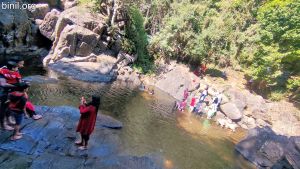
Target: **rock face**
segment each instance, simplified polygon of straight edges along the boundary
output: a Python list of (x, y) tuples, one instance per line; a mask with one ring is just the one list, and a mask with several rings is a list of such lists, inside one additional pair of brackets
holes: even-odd
[(42, 35), (43, 35), (49, 39), (53, 41), (54, 41), (54, 38), (52, 38), (52, 35), (54, 31), (56, 23), (57, 23), (58, 18), (60, 14), (59, 10), (53, 9), (49, 12), (48, 12), (44, 18), (44, 19), (39, 25), (39, 29)]
[(38, 113), (43, 115), (43, 119), (36, 121), (29, 119), (25, 119), (22, 126), (23, 138), (17, 141), (10, 141), (11, 132), (5, 131), (1, 131), (0, 140), (0, 161), (5, 163), (1, 163), (1, 168), (27, 168), (34, 169), (47, 167), (48, 168), (64, 168), (68, 169), (79, 168), (110, 168), (119, 169), (128, 168), (137, 169), (141, 168), (150, 169), (159, 169), (164, 167), (152, 157), (144, 156), (139, 157), (127, 155), (121, 152), (121, 141), (120, 141), (116, 131), (112, 131), (112, 128), (122, 128), (122, 123), (108, 116), (101, 114), (98, 117), (95, 129), (90, 139), (89, 144), (90, 149), (80, 152), (74, 144), (76, 137), (76, 126), (79, 119), (79, 112), (77, 108), (63, 106), (57, 107), (37, 106), (36, 109)]
[(265, 169), (269, 168), (280, 169), (284, 168), (289, 169), (298, 169), (300, 165), (300, 151), (299, 147), (300, 137), (291, 137), (289, 138), (285, 136), (277, 135), (268, 127), (263, 128), (255, 128), (249, 131), (247, 138), (246, 138), (236, 145), (236, 150), (240, 152), (243, 156), (251, 162), (255, 164), (258, 168)]
[[(7, 9), (1, 7), (0, 10), (0, 56), (9, 55), (19, 54), (25, 52), (33, 52), (28, 49), (28, 48), (33, 45), (35, 44), (34, 38), (35, 38), (37, 31), (37, 29), (32, 23), (29, 19), (26, 11), (25, 10), (21, 10)], [(0, 2), (7, 3), (14, 3), (17, 1), (15, 0), (4, 0)]]
[[(117, 71), (123, 67), (135, 61), (136, 57), (115, 58), (114, 54), (119, 54), (120, 48), (115, 47), (118, 40), (111, 44), (105, 39), (111, 39), (107, 32), (107, 28), (103, 15), (91, 13), (91, 12), (88, 8), (80, 7), (71, 7), (60, 13), (56, 10), (53, 10), (47, 14), (43, 21), (36, 20), (41, 23), (39, 27), (42, 34), (53, 41), (53, 45), (48, 55), (43, 60), (44, 66), (49, 66), (51, 69), (64, 74), (78, 80), (94, 82), (109, 82), (116, 79)], [(133, 74), (129, 73), (128, 77), (121, 75), (119, 79), (125, 81), (132, 82), (136, 85), (140, 84), (138, 77)], [(73, 3), (77, 3), (77, 1), (67, 0), (63, 4)], [(113, 49), (117, 51), (112, 51)]]
[(110, 82), (116, 79), (116, 73), (113, 71), (111, 71), (111, 67), (112, 67), (114, 63), (106, 64), (101, 63), (85, 62), (74, 62), (68, 63), (60, 62), (60, 61), (53, 64), (49, 65), (49, 68), (63, 74), (71, 77), (74, 79), (89, 82)]
[(155, 86), (168, 93), (177, 99), (181, 100), (182, 99), (184, 90), (187, 88), (190, 90), (194, 90), (199, 84), (199, 81), (196, 81), (192, 83), (192, 78), (197, 79), (196, 77), (192, 76), (186, 76), (188, 75), (184, 72), (187, 71), (187, 70), (188, 69), (181, 65), (179, 65), (177, 66), (172, 68), (171, 67), (169, 72), (163, 73), (162, 74), (159, 78), (155, 84)]
[(36, 4), (34, 9), (30, 10), (29, 13), (29, 17), (33, 18), (34, 19), (44, 19), (44, 18), (46, 15), (50, 10), (49, 5), (47, 4)]
[(68, 25), (62, 30), (61, 35), (58, 40), (56, 46), (52, 46), (54, 47), (53, 55), (57, 57), (55, 57), (55, 61), (66, 57), (79, 56), (79, 57), (88, 56), (92, 53), (97, 53), (97, 50), (103, 51), (105, 50), (105, 46), (99, 41), (100, 36), (93, 32), (88, 29), (75, 25)]

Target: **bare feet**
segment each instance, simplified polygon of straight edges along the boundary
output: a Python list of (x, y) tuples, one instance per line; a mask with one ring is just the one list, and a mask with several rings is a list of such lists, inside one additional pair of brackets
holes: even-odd
[(75, 140), (75, 144), (79, 146), (82, 146), (83, 145), (82, 141), (78, 140), (76, 142)]
[(20, 132), (18, 133), (17, 133), (14, 135), (21, 136), (24, 134)]
[(15, 135), (11, 137), (11, 141), (13, 141), (18, 140), (22, 138), (22, 135)]
[(42, 116), (40, 115), (33, 115), (32, 117), (34, 120), (38, 120), (42, 118)]
[(80, 150), (87, 150), (87, 147), (85, 146), (81, 146), (77, 148)]

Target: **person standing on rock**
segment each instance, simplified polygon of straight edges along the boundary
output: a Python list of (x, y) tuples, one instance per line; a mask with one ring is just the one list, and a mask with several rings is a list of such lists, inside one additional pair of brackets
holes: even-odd
[(76, 141), (75, 144), (79, 146), (78, 149), (82, 150), (86, 150), (88, 145), (88, 143), (90, 136), (94, 129), (96, 121), (97, 113), (99, 108), (100, 102), (100, 97), (96, 96), (92, 96), (92, 100), (90, 103), (86, 103), (86, 101), (84, 97), (81, 98), (81, 103), (79, 107), (80, 113), (81, 114), (79, 122), (77, 128), (76, 132), (79, 132), (81, 135), (81, 140)]
[(14, 135), (11, 138), (12, 141), (15, 140), (21, 139), (22, 137), (22, 133), (20, 133), (20, 127), (25, 111), (25, 107), (27, 99), (26, 96), (26, 90), (28, 89), (29, 85), (26, 83), (22, 82), (17, 85), (14, 92), (9, 93), (8, 98), (8, 102), (7, 100), (8, 106), (8, 110), (10, 113), (15, 119)]
[(13, 90), (16, 86), (12, 84), (20, 83), (21, 76), (18, 72), (18, 70), (17, 63), (11, 61), (9, 62), (8, 62), (7, 66), (0, 68), (0, 88), (1, 92), (0, 97), (0, 122), (1, 128), (2, 128), (6, 130), (14, 130), (14, 128), (13, 128), (7, 124), (9, 121), (9, 114), (7, 110), (7, 106), (6, 101), (7, 101), (8, 93)]

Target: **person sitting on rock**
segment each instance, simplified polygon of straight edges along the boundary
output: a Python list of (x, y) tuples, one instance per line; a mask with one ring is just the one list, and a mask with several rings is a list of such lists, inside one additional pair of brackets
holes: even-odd
[(28, 113), (29, 117), (35, 120), (38, 120), (42, 118), (42, 115), (36, 114), (35, 107), (28, 99), (28, 93), (27, 95), (28, 89), (26, 89), (25, 94), (26, 99), (27, 99), (25, 107), (26, 107), (25, 111), (27, 115)]
[(81, 103), (79, 107), (80, 113), (81, 114), (79, 122), (77, 127), (76, 132), (79, 132), (81, 135), (81, 140), (76, 141), (75, 144), (79, 146), (78, 149), (82, 150), (86, 150), (88, 145), (88, 143), (90, 136), (94, 130), (95, 125), (96, 121), (97, 113), (99, 108), (100, 102), (100, 97), (96, 96), (92, 96), (92, 100), (90, 103), (86, 103), (86, 101), (84, 97), (81, 98)]
[(7, 100), (8, 106), (8, 110), (10, 113), (15, 119), (14, 135), (11, 138), (11, 140), (17, 140), (22, 138), (22, 133), (20, 133), (20, 127), (25, 111), (25, 107), (27, 99), (26, 98), (26, 91), (29, 86), (28, 84), (24, 83), (19, 83), (14, 92), (9, 93), (8, 98), (8, 102)]

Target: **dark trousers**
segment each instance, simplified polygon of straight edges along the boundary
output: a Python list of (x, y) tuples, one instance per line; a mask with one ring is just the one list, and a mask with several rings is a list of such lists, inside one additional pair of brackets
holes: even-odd
[(8, 118), (9, 114), (7, 110), (8, 105), (6, 104), (8, 103), (4, 103), (7, 101), (7, 94), (2, 94), (0, 97), (0, 123), (1, 127), (4, 127), (4, 122), (5, 118)]
[(87, 146), (88, 144), (88, 142), (90, 135), (86, 134), (81, 134), (82, 140), (84, 141), (84, 145), (82, 146)]

